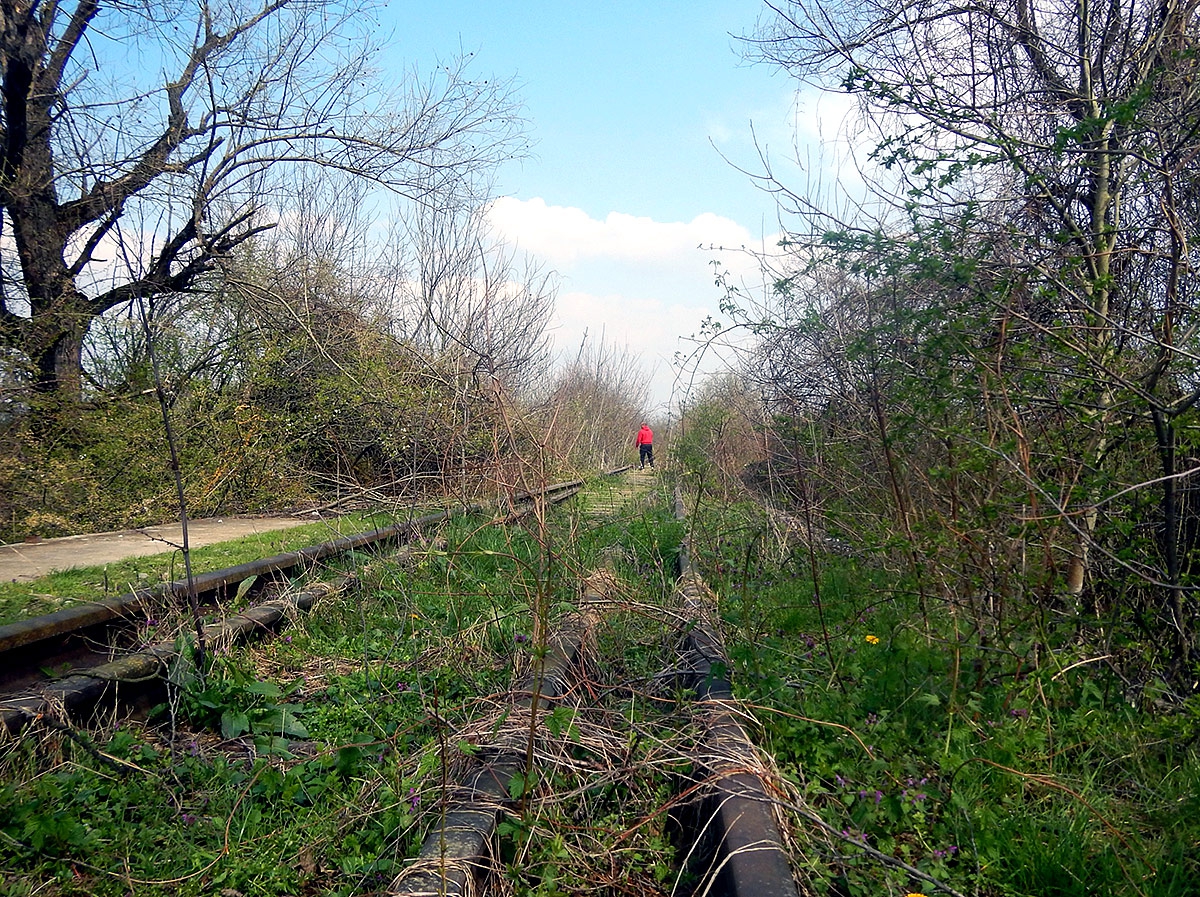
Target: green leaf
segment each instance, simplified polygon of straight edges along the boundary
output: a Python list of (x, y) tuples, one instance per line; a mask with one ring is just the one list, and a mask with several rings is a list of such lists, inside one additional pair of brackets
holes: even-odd
[(516, 773), (508, 783), (508, 789), (510, 796), (513, 800), (517, 800), (521, 798), (532, 785), (534, 776), (531, 772), (528, 779), (524, 773)]
[(892, 823), (896, 823), (900, 822), (904, 815), (903, 805), (900, 797), (894, 793), (885, 797), (882, 802), (882, 806), (883, 810)]
[(134, 744), (136, 740), (132, 734), (124, 731), (119, 731), (110, 740), (107, 747), (108, 752), (117, 756), (122, 757), (126, 756), (129, 748)]
[(250, 730), (250, 724), (248, 716), (244, 712), (228, 710), (224, 710), (221, 717), (221, 734), (228, 739), (236, 738)]
[(351, 745), (340, 748), (337, 753), (336, 764), (337, 772), (344, 777), (351, 777), (359, 768), (363, 752), (360, 747)]
[(296, 717), (292, 712), (282, 707), (275, 707), (254, 723), (253, 728), (256, 733), (279, 735), (284, 735), (296, 738), (308, 738), (308, 732), (306, 728)]
[(294, 755), (290, 751), (290, 746), (288, 741), (284, 738), (273, 735), (260, 735), (255, 738), (255, 746), (258, 751), (262, 753), (278, 756), (288, 759), (293, 759)]
[(277, 698), (282, 696), (283, 692), (277, 683), (270, 681), (260, 681), (253, 682), (246, 686), (246, 691), (251, 694), (257, 695), (270, 698)]
[(574, 713), (570, 707), (559, 706), (545, 716), (544, 721), (547, 728), (555, 738), (561, 737), (564, 731), (570, 732), (573, 727)]

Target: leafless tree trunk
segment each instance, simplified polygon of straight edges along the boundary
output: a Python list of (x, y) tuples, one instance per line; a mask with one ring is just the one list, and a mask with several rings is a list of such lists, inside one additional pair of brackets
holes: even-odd
[[(434, 77), (391, 87), (375, 77), (372, 9), (325, 0), (240, 0), (217, 7), (181, 0), (141, 6), (89, 0), (58, 4), (5, 0), (0, 7), (0, 216), (5, 239), (0, 305), (0, 340), (29, 360), (38, 388), (79, 394), (80, 348), (93, 317), (132, 298), (188, 291), (237, 247), (272, 225), (276, 196), (288, 194), (297, 169), (312, 165), (351, 174), (383, 189), (415, 196), (442, 190), (458, 193), (500, 159), (523, 151), (514, 101), (506, 82), (471, 80), (460, 61), (440, 67)], [(129, 264), (113, 263), (120, 245)]]

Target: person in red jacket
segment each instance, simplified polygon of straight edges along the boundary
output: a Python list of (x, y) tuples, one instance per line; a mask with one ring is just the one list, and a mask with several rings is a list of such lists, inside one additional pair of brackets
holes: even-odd
[(648, 424), (643, 423), (636, 436), (634, 445), (638, 447), (641, 469), (645, 469), (647, 462), (652, 469), (654, 467), (653, 452), (653, 433)]

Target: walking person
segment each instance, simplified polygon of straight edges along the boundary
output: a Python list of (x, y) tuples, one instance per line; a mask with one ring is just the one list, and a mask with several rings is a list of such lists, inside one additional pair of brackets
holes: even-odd
[(653, 433), (648, 424), (643, 423), (635, 438), (634, 444), (638, 447), (641, 469), (645, 469), (647, 462), (652, 469), (654, 468), (653, 449)]

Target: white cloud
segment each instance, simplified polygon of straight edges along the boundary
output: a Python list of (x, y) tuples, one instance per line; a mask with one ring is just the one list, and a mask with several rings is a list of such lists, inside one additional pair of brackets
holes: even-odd
[(707, 212), (688, 222), (663, 222), (613, 211), (603, 221), (592, 218), (579, 208), (550, 205), (540, 198), (526, 200), (504, 197), (493, 203), (489, 216), (495, 226), (522, 249), (554, 266), (569, 265), (588, 258), (604, 258), (629, 262), (680, 260), (696, 251), (698, 246), (711, 244), (738, 247), (756, 242), (748, 230), (735, 222)]
[(726, 117), (711, 117), (706, 126), (711, 139), (729, 161), (759, 179), (769, 174), (787, 189), (832, 210), (850, 201), (851, 205), (865, 199), (868, 183), (875, 183), (883, 174), (869, 158), (879, 139), (862, 115), (858, 97), (841, 91), (792, 84), (770, 96), (770, 102), (755, 105), (747, 118), (750, 126), (732, 127)]
[(763, 247), (764, 241), (736, 222), (707, 212), (687, 222), (663, 222), (611, 211), (602, 221), (578, 208), (550, 205), (540, 198), (525, 200), (502, 198), (492, 206), (489, 217), (496, 230), (513, 245), (556, 270), (564, 278), (552, 332), (561, 356), (572, 357), (585, 338), (624, 347), (640, 355), (648, 372), (654, 369), (651, 385), (653, 405), (664, 408), (670, 399), (675, 376), (670, 363), (677, 351), (690, 351), (691, 344), (681, 339), (697, 332), (705, 316), (717, 315), (722, 292), (714, 283), (713, 258), (718, 258), (739, 277), (754, 278), (753, 257), (740, 249)]

